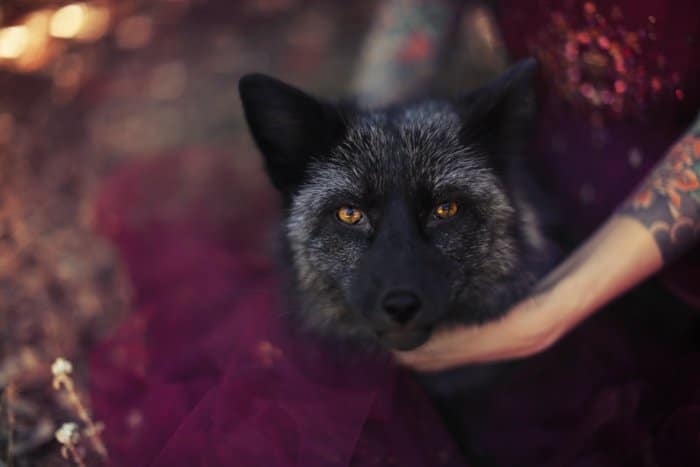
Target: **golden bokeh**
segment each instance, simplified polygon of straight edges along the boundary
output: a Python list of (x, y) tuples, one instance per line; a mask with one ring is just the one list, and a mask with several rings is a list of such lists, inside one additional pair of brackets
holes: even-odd
[(27, 49), (29, 42), (29, 29), (25, 26), (13, 26), (0, 29), (0, 58), (5, 59), (15, 59), (21, 56)]
[(86, 12), (87, 8), (82, 2), (65, 6), (57, 10), (52, 16), (50, 26), (50, 34), (54, 37), (67, 39), (76, 37), (80, 33), (86, 22)]
[(38, 70), (46, 64), (56, 50), (50, 43), (49, 28), (51, 14), (51, 10), (39, 10), (25, 17), (22, 23), (27, 30), (27, 45), (23, 53), (15, 60), (14, 65), (18, 70), (26, 72)]

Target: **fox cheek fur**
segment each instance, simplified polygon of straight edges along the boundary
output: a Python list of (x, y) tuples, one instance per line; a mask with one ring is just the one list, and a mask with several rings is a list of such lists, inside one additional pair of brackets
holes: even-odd
[[(326, 335), (383, 344), (407, 350), (425, 342), (434, 328), (457, 322), (480, 322), (497, 317), (527, 292), (537, 278), (552, 266), (558, 254), (543, 225), (547, 211), (522, 159), (534, 116), (534, 99), (531, 83), (535, 67), (533, 59), (519, 63), (495, 81), (461, 99), (429, 99), (387, 109), (365, 111), (348, 104), (335, 105), (313, 97), (275, 79), (261, 75), (249, 75), (241, 79), (240, 92), (247, 122), (264, 159), (270, 181), (281, 193), (285, 209), (284, 240), (294, 285), (300, 302), (296, 312), (304, 325)], [(355, 225), (343, 225), (335, 215), (341, 206), (352, 206), (362, 211), (362, 219)], [(435, 206), (445, 202), (455, 202), (459, 210), (449, 220), (435, 217)]]

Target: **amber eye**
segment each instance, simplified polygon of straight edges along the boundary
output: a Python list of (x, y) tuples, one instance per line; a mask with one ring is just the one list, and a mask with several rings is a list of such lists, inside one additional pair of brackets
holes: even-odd
[(449, 202), (445, 202), (440, 204), (435, 208), (434, 212), (437, 217), (441, 219), (444, 219), (452, 217), (456, 215), (459, 209), (457, 203), (453, 201)]
[(338, 209), (337, 214), (337, 218), (342, 222), (346, 224), (353, 225), (357, 224), (361, 220), (363, 216), (362, 212), (358, 209), (351, 206), (343, 206)]

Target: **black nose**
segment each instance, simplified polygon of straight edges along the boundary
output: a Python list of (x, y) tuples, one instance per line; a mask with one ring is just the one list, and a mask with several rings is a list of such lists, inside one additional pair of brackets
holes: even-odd
[(386, 294), (382, 302), (382, 306), (386, 313), (396, 322), (403, 325), (413, 319), (421, 307), (421, 302), (418, 296), (412, 292), (404, 291), (393, 291)]

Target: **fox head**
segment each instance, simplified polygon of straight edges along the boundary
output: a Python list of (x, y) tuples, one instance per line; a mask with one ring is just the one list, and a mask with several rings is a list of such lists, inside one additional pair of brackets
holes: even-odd
[(532, 285), (534, 281), (551, 263), (550, 244), (542, 231), (521, 157), (532, 129), (534, 114), (534, 99), (531, 80), (535, 69), (534, 59), (518, 63), (495, 81), (458, 99), (429, 99), (384, 109), (368, 111), (319, 99), (272, 78), (257, 74), (242, 77), (239, 88), (247, 123), (264, 159), (269, 179), (281, 194), (285, 210), (283, 225), (295, 285), (300, 299), (299, 316), (303, 324), (324, 334), (378, 343), (403, 351), (423, 344), (435, 328), (453, 323), (478, 323), (497, 317)]

